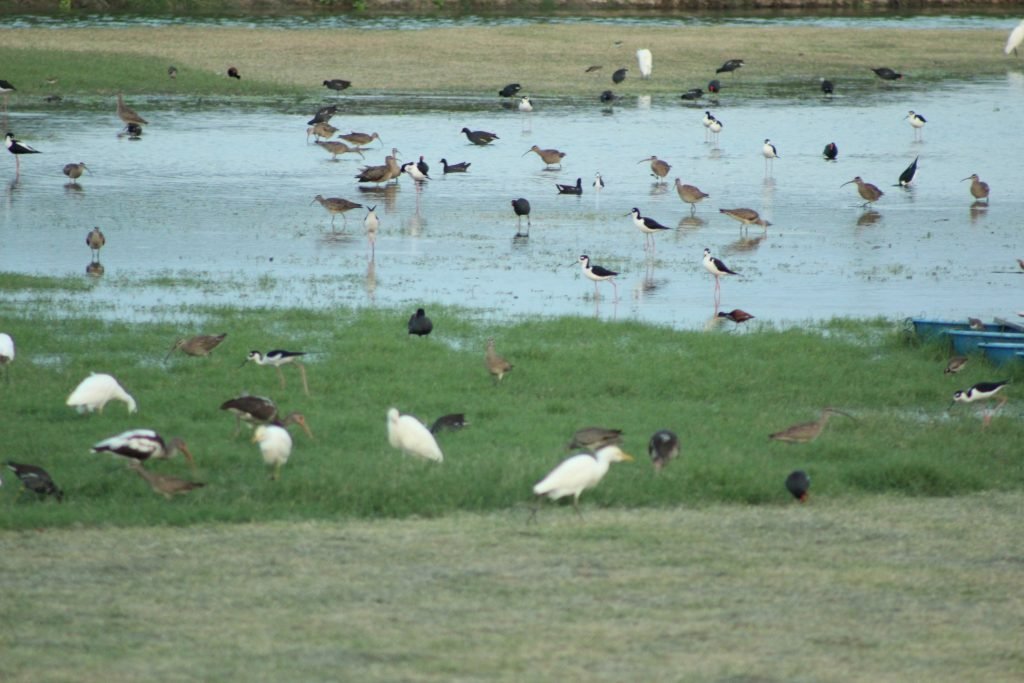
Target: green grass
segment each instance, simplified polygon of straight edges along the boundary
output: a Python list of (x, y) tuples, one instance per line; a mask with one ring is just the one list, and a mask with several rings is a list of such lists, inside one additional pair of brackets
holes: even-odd
[(1018, 492), (938, 499), (867, 496), (848, 501), (821, 495), (808, 504), (761, 507), (710, 504), (700, 508), (587, 510), (582, 521), (569, 510), (544, 510), (533, 525), (522, 510), (478, 514), (458, 513), (431, 520), (353, 520), (166, 528), (34, 530), (0, 533), (0, 570), (4, 578), (4, 599), (0, 603), (0, 678), (9, 683), (167, 681), (658, 681), (972, 682), (1019, 680), (1024, 669), (1020, 643), (1022, 537), (1019, 532), (1024, 495)]
[[(68, 494), (64, 505), (14, 499), (16, 486), (0, 488), (0, 527), (177, 524), (360, 517), (433, 517), (459, 511), (517, 509), (531, 500), (530, 487), (565, 455), (564, 445), (575, 430), (588, 424), (622, 428), (638, 463), (615, 466), (601, 486), (583, 496), (589, 506), (664, 507), (724, 502), (776, 506), (790, 503), (781, 482), (793, 468), (809, 470), (815, 496), (847, 498), (880, 493), (944, 497), (988, 490), (1021, 490), (1024, 477), (1018, 448), (1022, 425), (1013, 400), (984, 432), (975, 408), (960, 405), (945, 413), (953, 390), (996, 376), (1021, 376), (988, 368), (979, 357), (958, 377), (943, 376), (944, 350), (907, 343), (900, 325), (884, 321), (840, 321), (805, 330), (750, 327), (741, 333), (684, 332), (627, 322), (610, 323), (578, 318), (524, 320), (503, 327), (480, 321), (465, 311), (427, 307), (437, 329), (429, 339), (412, 339), (405, 334), (406, 311), (190, 309), (194, 324), (107, 322), (92, 318), (48, 319), (43, 309), (14, 305), (5, 310), (4, 328), (16, 339), (19, 355), (2, 390), (7, 421), (3, 457), (45, 466)], [(201, 478), (209, 487), (168, 504), (118, 461), (87, 452), (92, 443), (137, 426), (186, 439), (200, 464), (192, 476), (181, 459), (154, 464), (160, 472)], [(270, 481), (247, 431), (233, 440), (233, 420), (217, 406), (243, 391), (273, 397), (284, 411), (301, 410), (311, 422), (316, 441), (296, 433), (293, 455), (279, 481)], [(471, 427), (439, 437), (446, 459), (440, 466), (414, 460), (389, 448), (384, 415), (390, 405), (429, 421), (444, 413), (466, 412)], [(75, 385), (90, 372), (112, 372), (139, 402), (139, 414), (129, 416), (122, 404), (110, 404), (103, 415), (80, 416), (63, 403)], [(287, 390), (280, 390), (274, 369), (241, 364), (250, 349), (279, 348), (312, 351), (307, 361), (312, 397), (303, 396), (296, 368), (286, 368)], [(826, 404), (842, 408), (858, 419), (834, 418), (820, 439), (809, 446), (771, 442), (767, 434), (815, 417)], [(682, 438), (683, 456), (657, 478), (646, 461), (646, 439), (659, 428), (673, 428)], [(224, 332), (229, 336), (210, 358), (164, 357), (178, 336)], [(516, 369), (497, 387), (483, 368), (483, 341), (491, 335)]]

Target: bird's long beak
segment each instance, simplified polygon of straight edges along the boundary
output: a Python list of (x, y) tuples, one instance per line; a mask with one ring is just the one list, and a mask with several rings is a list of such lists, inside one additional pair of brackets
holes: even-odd
[(951, 402), (947, 408), (946, 410), (947, 412), (956, 404), (956, 400), (955, 399), (951, 401)]
[(178, 348), (178, 342), (175, 342), (175, 343), (166, 355), (164, 360), (166, 361), (170, 356), (173, 352), (175, 350)]
[(960, 182), (962, 182), (971, 179), (971, 176), (968, 176), (968, 177), (961, 180)]
[(185, 458), (188, 462), (192, 469), (195, 469), (195, 462), (193, 456), (187, 446), (183, 445), (178, 449), (181, 450)]
[(315, 437), (312, 432), (305, 420), (298, 423), (300, 426), (309, 437), (310, 439), (315, 440)]
[(238, 367), (240, 368), (246, 365), (249, 361), (249, 360), (247, 357)]
[(855, 182), (852, 180), (850, 181), (848, 181), (842, 184), (840, 187), (842, 187), (846, 185)]
[(315, 198), (311, 201), (310, 205), (314, 204), (317, 200)]
[(529, 153), (533, 151), (534, 150), (530, 149), (525, 152), (520, 156), (525, 156), (525, 154)]
[(643, 163), (646, 162), (650, 162), (651, 160), (650, 158), (646, 158), (637, 162), (637, 164)]

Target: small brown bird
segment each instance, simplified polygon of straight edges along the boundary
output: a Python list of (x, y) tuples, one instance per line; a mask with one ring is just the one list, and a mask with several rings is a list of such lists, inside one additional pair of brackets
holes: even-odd
[(745, 322), (755, 318), (753, 315), (740, 309), (734, 309), (728, 312), (718, 312), (717, 317), (729, 320), (737, 324)]
[(578, 430), (574, 433), (572, 438), (565, 448), (569, 450), (582, 448), (594, 452), (605, 446), (612, 445), (618, 445), (622, 443), (622, 430), (597, 427), (586, 427)]
[(183, 495), (194, 489), (204, 487), (206, 483), (190, 481), (171, 476), (151, 472), (144, 467), (141, 461), (133, 460), (129, 462), (129, 468), (135, 471), (149, 484), (153, 491), (162, 495), (169, 501), (176, 495)]
[(376, 132), (369, 134), (354, 131), (347, 134), (338, 135), (338, 137), (350, 143), (357, 145), (367, 145), (376, 139), (383, 145), (383, 142)]
[(843, 184), (841, 187), (851, 183), (856, 183), (858, 192), (861, 197), (866, 202), (861, 206), (867, 206), (879, 200), (885, 194), (878, 187), (870, 183), (863, 181), (860, 176), (856, 176), (855, 178)]
[(989, 199), (990, 188), (988, 183), (981, 181), (976, 173), (963, 179), (961, 181), (971, 180), (970, 191), (972, 196), (978, 201), (985, 200), (986, 204)]
[(490, 373), (495, 379), (495, 384), (501, 381), (505, 374), (509, 372), (513, 369), (513, 365), (504, 358), (496, 353), (495, 348), (495, 339), (489, 338), (486, 345), (485, 360), (486, 367)]
[(691, 215), (695, 213), (696, 204), (710, 196), (695, 186), (682, 183), (680, 179), (675, 178), (675, 185), (678, 195), (683, 202), (690, 204), (691, 208)]
[(241, 80), (240, 74), (237, 68), (233, 66), (228, 68), (227, 73), (228, 77), (233, 78), (237, 80)]
[(730, 217), (740, 222), (743, 226), (752, 225), (758, 225), (766, 229), (773, 224), (768, 221), (760, 217), (757, 211), (747, 208), (735, 208), (733, 209), (719, 209), (720, 213)]
[(955, 374), (964, 369), (969, 359), (965, 356), (952, 356), (949, 360), (943, 374)]
[(821, 417), (816, 421), (801, 423), (792, 426), (784, 430), (769, 435), (770, 439), (792, 443), (807, 443), (815, 440), (821, 433), (832, 415), (842, 415), (855, 419), (850, 415), (833, 407), (826, 407), (822, 412)]
[(98, 258), (100, 249), (105, 245), (105, 237), (101, 230), (97, 227), (95, 227), (87, 234), (86, 241), (87, 246), (89, 246), (93, 253), (94, 258)]
[(77, 179), (82, 176), (84, 172), (88, 170), (85, 162), (81, 162), (77, 163), (68, 163), (63, 168), (63, 174), (70, 178), (73, 182), (77, 184)]
[(665, 161), (658, 159), (654, 154), (648, 158), (643, 159), (637, 162), (637, 164), (649, 162), (652, 176), (655, 177), (658, 183), (662, 182), (663, 180), (668, 174), (672, 166)]
[(225, 338), (227, 333), (223, 333), (219, 335), (199, 335), (188, 338), (182, 338), (177, 340), (172, 347), (165, 358), (165, 361), (176, 350), (180, 349), (184, 353), (190, 356), (201, 357), (208, 356)]

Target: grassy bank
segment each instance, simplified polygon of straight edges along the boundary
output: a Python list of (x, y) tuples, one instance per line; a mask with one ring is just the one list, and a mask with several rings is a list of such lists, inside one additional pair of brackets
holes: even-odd
[[(89, 318), (51, 320), (30, 305), (10, 305), (4, 312), (4, 329), (15, 337), (20, 354), (2, 390), (7, 417), (3, 457), (46, 466), (68, 494), (64, 505), (13, 502), (16, 486), (0, 489), (0, 526), (15, 528), (72, 525), (192, 524), (197, 522), (366, 517), (436, 516), (457, 511), (519, 508), (531, 500), (530, 487), (565, 455), (564, 445), (575, 429), (594, 424), (625, 429), (627, 449), (641, 458), (637, 464), (617, 466), (598, 490), (584, 496), (594, 506), (653, 507), (731, 502), (773, 506), (790, 503), (781, 482), (793, 468), (810, 471), (816, 496), (845, 499), (880, 493), (943, 496), (997, 489), (1019, 490), (1024, 481), (1018, 444), (1022, 426), (1014, 399), (983, 433), (976, 408), (959, 406), (946, 413), (953, 390), (1009, 374), (988, 368), (980, 357), (955, 379), (943, 374), (945, 351), (907, 345), (892, 322), (837, 322), (809, 331), (750, 327), (740, 333), (702, 333), (574, 318), (520, 322), (503, 328), (475, 322), (466, 312), (429, 308), (437, 330), (426, 339), (406, 338), (406, 311), (281, 311), (191, 310), (195, 325), (164, 323), (108, 323)], [(87, 453), (91, 443), (138, 426), (186, 438), (200, 465), (192, 476), (180, 459), (153, 465), (160, 472), (201, 478), (209, 487), (168, 504), (114, 458)], [(285, 412), (299, 410), (307, 415), (317, 440), (296, 433), (294, 453), (279, 482), (269, 481), (256, 447), (243, 436), (232, 438), (234, 420), (217, 406), (243, 391), (273, 397)], [(386, 440), (385, 412), (391, 405), (429, 421), (445, 413), (466, 412), (471, 427), (439, 437), (447, 461), (435, 467), (392, 451)], [(139, 415), (127, 415), (123, 404), (111, 404), (103, 415), (79, 416), (63, 403), (88, 372), (113, 372), (139, 403)], [(241, 364), (250, 348), (306, 350), (312, 397), (303, 396), (296, 368), (286, 368), (287, 389), (280, 390), (274, 369)], [(792, 445), (768, 441), (767, 434), (816, 417), (826, 404), (841, 407), (858, 419), (836, 417), (813, 445)], [(681, 434), (684, 456), (658, 478), (644, 460), (648, 436), (663, 427)], [(211, 358), (162, 357), (180, 335), (227, 332), (228, 338)], [(516, 369), (496, 387), (483, 366), (484, 340), (491, 335)]]
[(215, 680), (504, 681), (624, 680), (881, 682), (892, 681), (1007, 681), (1019, 679), (1024, 666), (1020, 648), (1021, 517), (1024, 495), (1013, 493), (946, 499), (872, 497), (840, 502), (822, 497), (807, 505), (763, 509), (714, 504), (703, 509), (589, 511), (581, 523), (568, 510), (542, 515), (538, 524), (526, 526), (521, 512), (454, 515), (436, 520), (364, 521), (130, 529), (55, 530), (0, 533), (0, 570), (4, 575), (0, 676), (9, 683), (63, 681)]
[[(505, 82), (520, 82), (533, 97), (593, 96), (611, 86), (610, 73), (623, 65), (633, 69), (633, 76), (614, 89), (621, 94), (677, 95), (684, 89), (704, 86), (725, 59), (742, 57), (748, 65), (739, 72), (722, 77), (728, 97), (818, 96), (817, 79), (824, 75), (837, 82), (838, 93), (872, 92), (887, 87), (869, 69), (886, 64), (906, 74), (900, 88), (926, 88), (938, 82), (998, 75), (1017, 62), (1001, 55), (1005, 32), (981, 30), (912, 30), (803, 27), (694, 27), (666, 28), (552, 24), (494, 28), (468, 27), (405, 31), (359, 30), (280, 30), (204, 27), (88, 29), (18, 29), (1, 31), (0, 57), (6, 79), (18, 86), (18, 97), (106, 95), (118, 91), (141, 94), (330, 96), (320, 83), (327, 78), (347, 78), (355, 84), (345, 95), (392, 93), (459, 94), (491, 97)], [(635, 77), (635, 49), (646, 46), (654, 53), (654, 77), (646, 82)], [(230, 64), (241, 69), (242, 81), (228, 79), (225, 73)], [(165, 75), (168, 64), (178, 66), (179, 76), (174, 82)], [(585, 74), (588, 65), (604, 65), (601, 71)]]

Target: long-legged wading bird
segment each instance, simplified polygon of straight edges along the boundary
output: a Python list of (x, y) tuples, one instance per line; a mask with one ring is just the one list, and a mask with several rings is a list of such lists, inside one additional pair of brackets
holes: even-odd
[(17, 140), (11, 132), (7, 132), (5, 136), (5, 144), (8, 151), (14, 155), (16, 162), (16, 175), (20, 174), (20, 156), (24, 154), (35, 154), (40, 152), (28, 145)]
[(655, 240), (654, 235), (660, 232), (665, 232), (670, 230), (670, 228), (649, 217), (642, 216), (639, 209), (634, 207), (627, 216), (631, 216), (634, 226), (644, 234), (645, 241), (644, 246), (645, 253), (648, 249), (652, 255), (655, 249)]
[(137, 404), (134, 398), (124, 390), (114, 377), (108, 374), (91, 373), (90, 376), (81, 381), (66, 400), (66, 405), (73, 407), (80, 413), (102, 412), (105, 405), (112, 400), (119, 400), (125, 403), (129, 414), (137, 412)]
[(349, 211), (358, 208), (363, 208), (363, 205), (340, 197), (332, 197), (326, 198), (318, 194), (312, 200), (311, 204), (319, 202), (331, 215), (331, 226), (333, 231), (335, 226), (334, 222), (337, 215), (342, 215), (344, 224), (347, 224), (347, 219), (344, 214)]
[(485, 351), (485, 366), (494, 379), (495, 385), (503, 379), (504, 375), (511, 371), (514, 366), (495, 351), (495, 339), (490, 337), (487, 341)]
[(900, 174), (898, 181), (899, 186), (906, 188), (912, 183), (916, 175), (918, 162), (919, 157), (915, 157), (914, 161)]
[(278, 408), (271, 398), (249, 395), (243, 395), (224, 401), (219, 408), (236, 416), (236, 429), (233, 436), (237, 436), (243, 421), (250, 425), (266, 424), (272, 421), (278, 416)]
[(136, 111), (125, 104), (121, 93), (117, 93), (117, 115), (126, 126), (131, 125), (147, 125), (148, 121), (141, 117)]
[(413, 456), (436, 462), (443, 462), (443, 454), (430, 430), (421, 421), (410, 415), (402, 415), (397, 408), (392, 407), (387, 412), (387, 429), (389, 442), (391, 446)]
[(98, 259), (100, 249), (104, 246), (106, 241), (103, 233), (98, 227), (94, 227), (87, 235), (85, 242), (91, 250), (94, 261)]
[(723, 275), (739, 275), (733, 271), (720, 260), (716, 257), (712, 256), (710, 249), (704, 248), (702, 262), (706, 270), (714, 276), (715, 282), (715, 287), (714, 291), (715, 297), (715, 310), (716, 316), (718, 311), (718, 305), (720, 301), (720, 277)]
[(636, 54), (638, 62), (638, 68), (642, 79), (649, 79), (651, 75), (653, 66), (653, 57), (651, 51), (645, 48), (641, 48), (636, 51)]
[(915, 140), (921, 139), (922, 130), (927, 122), (924, 116), (921, 115), (912, 110), (910, 110), (905, 118), (908, 120), (914, 131)]
[(796, 424), (781, 431), (770, 434), (769, 438), (773, 440), (782, 441), (790, 443), (807, 443), (815, 440), (823, 431), (830, 417), (834, 415), (842, 415), (854, 419), (851, 415), (832, 407), (825, 407), (822, 412), (821, 417), (815, 421)]
[(735, 208), (731, 209), (719, 209), (720, 213), (740, 222), (742, 227), (750, 225), (758, 225), (766, 230), (772, 223), (760, 217), (757, 211), (747, 208)]
[(678, 195), (683, 202), (689, 204), (691, 215), (695, 214), (696, 205), (710, 195), (702, 191), (698, 187), (691, 185), (682, 183), (680, 179), (676, 177), (675, 182), (675, 187)]
[(131, 460), (142, 461), (153, 459), (168, 459), (180, 452), (190, 465), (194, 466), (194, 458), (185, 441), (178, 437), (166, 439), (156, 432), (148, 429), (134, 429), (119, 434), (101, 441), (92, 446), (91, 452), (98, 453), (106, 452), (124, 457)]
[(63, 174), (69, 178), (73, 183), (77, 184), (77, 179), (83, 175), (88, 169), (85, 162), (80, 162), (76, 163), (69, 163), (64, 166), (62, 170)]
[(615, 300), (618, 300), (616, 283), (614, 279), (619, 273), (598, 265), (591, 264), (589, 255), (584, 254), (579, 256), (578, 260), (581, 265), (584, 276), (594, 282), (595, 290), (594, 298), (599, 298), (598, 283), (604, 281), (610, 281), (613, 286)]
[(1024, 40), (1024, 20), (1021, 21), (1010, 33), (1004, 48), (1004, 54), (1008, 57), (1012, 52), (1016, 57), (1018, 54), (1018, 49)]
[(971, 180), (970, 192), (977, 202), (983, 200), (987, 203), (989, 199), (990, 189), (988, 183), (980, 180), (978, 174), (974, 174), (963, 179), (960, 182)]
[(367, 213), (363, 221), (364, 229), (371, 252), (371, 260), (375, 259), (375, 244), (380, 224), (380, 220), (375, 211), (376, 205), (367, 208)]
[(287, 386), (281, 367), (287, 364), (294, 364), (299, 370), (305, 395), (310, 396), (305, 368), (300, 359), (308, 352), (291, 351), (280, 349), (275, 349), (263, 354), (257, 350), (250, 351), (242, 366), (249, 362), (253, 362), (261, 366), (270, 366), (276, 369), (282, 391)]
[(771, 143), (770, 139), (765, 138), (762, 148), (762, 153), (765, 158), (765, 170), (766, 174), (773, 169), (775, 159), (780, 157), (774, 144)]
[[(538, 498), (545, 496), (553, 500), (572, 495), (573, 507), (577, 514), (582, 517), (578, 504), (579, 497), (584, 490), (595, 487), (603, 478), (613, 462), (630, 462), (634, 457), (626, 453), (617, 445), (607, 445), (593, 454), (589, 453), (578, 454), (565, 459), (532, 488), (534, 493)], [(533, 510), (532, 519), (539, 507), (539, 503)]]
[(663, 468), (668, 465), (670, 461), (679, 455), (680, 448), (678, 436), (673, 432), (665, 428), (654, 433), (649, 440), (648, 449), (648, 453), (651, 459), (656, 473), (660, 473)]
[(530, 219), (531, 207), (530, 202), (526, 199), (521, 197), (511, 201), (511, 205), (515, 214), (517, 217), (517, 234), (521, 234), (521, 219), (525, 216), (528, 222), (528, 229), (526, 234), (529, 234), (529, 229), (531, 226)]
[(860, 206), (866, 207), (878, 201), (884, 194), (876, 185), (864, 181), (860, 176), (856, 176), (855, 178), (842, 184), (841, 187), (855, 182), (860, 197), (866, 201)]
[(129, 467), (142, 477), (149, 485), (154, 492), (164, 496), (167, 500), (171, 500), (175, 495), (183, 495), (194, 489), (205, 487), (204, 482), (191, 481), (168, 475), (151, 472), (145, 468), (141, 461), (134, 460), (129, 463)]
[(19, 497), (25, 490), (36, 494), (41, 500), (48, 495), (54, 496), (58, 502), (62, 502), (64, 496), (63, 492), (56, 484), (49, 473), (42, 468), (34, 465), (17, 463), (12, 461), (7, 461), (5, 466), (12, 471), (22, 484), (22, 489), (19, 493)]
[(0, 370), (3, 370), (5, 381), (9, 381), (8, 368), (15, 358), (15, 346), (13, 338), (8, 333), (0, 333)]
[(650, 163), (651, 175), (656, 178), (656, 182), (661, 183), (668, 174), (672, 166), (666, 162), (657, 158), (657, 156), (653, 155), (649, 157), (638, 161), (637, 164), (648, 162)]
[(223, 333), (218, 335), (198, 335), (191, 337), (178, 339), (172, 346), (164, 360), (167, 360), (174, 351), (181, 350), (185, 355), (196, 357), (202, 357), (209, 356), (215, 348), (223, 342), (228, 333)]
[(316, 142), (322, 139), (330, 139), (339, 130), (327, 122), (318, 122), (307, 128), (307, 145), (311, 134)]
[(342, 134), (338, 136), (341, 139), (358, 146), (368, 145), (374, 140), (378, 140), (383, 146), (383, 142), (376, 131), (369, 134), (362, 132), (353, 131), (346, 134)]
[[(971, 403), (977, 401), (985, 401), (993, 398), (1008, 384), (1009, 380), (977, 383), (965, 390), (959, 390), (954, 393), (950, 408), (957, 403)], [(983, 421), (983, 428), (988, 426), (995, 411), (999, 410), (1009, 399), (1001, 394), (996, 408), (991, 411), (986, 411)]]
[(401, 173), (401, 168), (397, 161), (398, 157), (398, 149), (393, 149), (392, 154), (385, 156), (385, 162), (383, 165), (367, 166), (361, 169), (359, 174), (354, 177), (361, 183), (373, 183), (379, 185), (393, 179), (397, 179)]
[(336, 140), (316, 140), (315, 144), (319, 146), (331, 154), (331, 162), (338, 161), (337, 156), (348, 153), (358, 154), (361, 158), (365, 158), (363, 154), (364, 148), (357, 146), (353, 147), (344, 142)]

